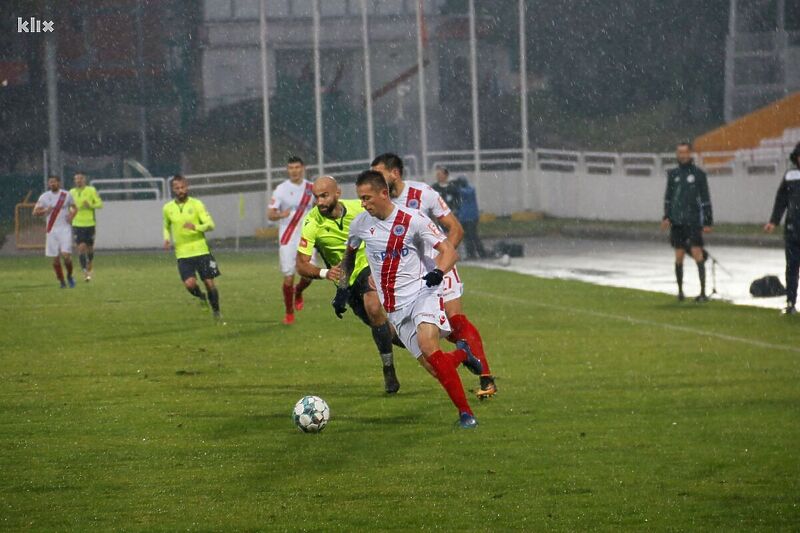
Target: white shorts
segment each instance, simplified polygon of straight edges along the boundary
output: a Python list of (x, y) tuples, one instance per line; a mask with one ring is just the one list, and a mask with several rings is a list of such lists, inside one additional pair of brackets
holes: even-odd
[[(298, 241), (285, 245), (281, 245), (279, 248), (279, 257), (280, 269), (283, 276), (290, 276), (296, 274), (296, 259), (298, 251), (299, 239)], [(314, 250), (311, 257), (312, 264), (317, 265), (317, 255), (316, 250)]]
[(45, 257), (56, 257), (62, 254), (71, 254), (72, 250), (72, 231), (71, 227), (66, 227), (68, 228), (53, 229), (47, 234), (46, 238)]
[(451, 327), (444, 311), (442, 296), (438, 288), (422, 289), (417, 299), (411, 304), (388, 314), (388, 318), (394, 327), (399, 338), (408, 350), (415, 358), (419, 358), (422, 354), (417, 338), (417, 325), (424, 323), (435, 324), (440, 330), (440, 337), (445, 337), (451, 333)]
[(445, 274), (441, 286), (443, 301), (448, 302), (460, 298), (463, 294), (463, 284), (457, 271), (456, 266), (453, 266), (452, 270)]

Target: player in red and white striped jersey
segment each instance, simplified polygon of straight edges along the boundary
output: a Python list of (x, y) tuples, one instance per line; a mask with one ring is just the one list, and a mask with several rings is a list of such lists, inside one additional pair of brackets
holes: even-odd
[[(393, 202), (399, 206), (421, 211), (442, 226), (447, 234), (447, 240), (457, 249), (463, 237), (463, 228), (442, 197), (428, 185), (422, 182), (403, 179), (403, 163), (401, 158), (394, 154), (386, 153), (376, 157), (372, 164), (372, 169), (381, 173), (387, 182)], [(442, 288), (445, 310), (453, 330), (448, 339), (453, 342), (463, 340), (467, 342), (475, 355), (482, 363), (483, 372), (480, 377), (480, 386), (476, 396), (482, 399), (493, 396), (497, 390), (483, 346), (482, 339), (478, 330), (469, 320), (463, 312), (461, 301), (463, 290), (463, 284), (456, 267), (445, 275)]]
[[(71, 257), (72, 243), (72, 228), (71, 223), (77, 211), (76, 207), (70, 194), (65, 190), (61, 189), (61, 181), (59, 176), (49, 176), (48, 181), (48, 190), (41, 195), (34, 207), (33, 216), (46, 216), (46, 243), (45, 256), (53, 258), (53, 268), (60, 283), (61, 288), (65, 288), (68, 282), (70, 288), (74, 288), (75, 284), (73, 277), (73, 265)], [(67, 273), (66, 283), (61, 263), (62, 257)]]
[(285, 307), (285, 316), (283, 323), (290, 326), (294, 321), (294, 312), (302, 310), (304, 305), (302, 293), (311, 284), (311, 279), (302, 277), (295, 287), (294, 282), (296, 253), (301, 237), (303, 222), (307, 214), (314, 206), (311, 182), (305, 179), (305, 165), (300, 157), (289, 157), (287, 164), (288, 179), (277, 186), (273, 193), (267, 215), (269, 220), (279, 222), (279, 247), (280, 267), (283, 278), (282, 289)]
[[(459, 410), (459, 422), (462, 428), (474, 428), (477, 424), (467, 400), (457, 369), (462, 362), (474, 372), (481, 373), (481, 362), (473, 356), (466, 342), (458, 342), (458, 349), (452, 352), (442, 352), (439, 343), (440, 338), (452, 332), (444, 308), (440, 286), (445, 275), (455, 264), (458, 254), (434, 222), (418, 211), (399, 207), (392, 203), (387, 185), (381, 173), (369, 170), (361, 173), (356, 183), (358, 195), (366, 212), (360, 214), (351, 222), (347, 248), (342, 265), (341, 283), (345, 287), (355, 263), (355, 253), (363, 242), (373, 278), (378, 289), (379, 298), (398, 337), (413, 356), (430, 364), (435, 371), (436, 377)], [(436, 249), (438, 253), (434, 260), (430, 249)]]

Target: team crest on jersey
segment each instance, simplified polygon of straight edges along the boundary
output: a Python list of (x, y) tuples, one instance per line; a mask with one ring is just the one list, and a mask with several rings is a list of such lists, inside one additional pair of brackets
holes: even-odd
[(419, 209), (420, 205), (420, 203), (418, 199), (411, 199), (407, 201), (407, 206), (413, 209)]
[(695, 181), (695, 177), (693, 174), (689, 174), (691, 175), (688, 175), (687, 180), (688, 183), (694, 183)]
[(403, 225), (398, 224), (393, 227), (392, 232), (395, 236), (401, 236), (405, 233), (406, 229)]
[(371, 235), (374, 235), (375, 229), (374, 227), (371, 227), (370, 230), (369, 229)]

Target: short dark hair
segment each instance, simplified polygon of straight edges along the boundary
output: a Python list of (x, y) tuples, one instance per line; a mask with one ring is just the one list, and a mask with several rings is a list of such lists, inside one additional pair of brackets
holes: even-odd
[(360, 173), (356, 181), (356, 187), (369, 184), (375, 191), (388, 190), (388, 185), (382, 174), (379, 172), (371, 170), (366, 170)]
[(685, 146), (689, 148), (689, 150), (692, 150), (693, 149), (692, 144), (690, 141), (682, 141), (677, 143), (676, 148), (681, 148), (679, 147)]
[(800, 142), (797, 143), (797, 144), (791, 153), (790, 152), (789, 158), (790, 160), (795, 166), (800, 167)]
[(383, 164), (387, 170), (391, 170), (398, 169), (401, 175), (403, 175), (403, 170), (404, 168), (402, 159), (397, 155), (393, 153), (383, 153), (375, 158), (370, 165), (373, 167), (379, 164)]
[(54, 179), (60, 182), (61, 180), (60, 176), (56, 175), (49, 175), (47, 180)]
[(439, 164), (436, 168), (437, 171), (442, 171), (445, 176), (449, 176), (449, 171), (447, 167), (440, 165)]
[(304, 162), (300, 157), (296, 156), (289, 156), (287, 160), (287, 165), (291, 164), (298, 163), (304, 166), (305, 166)]
[(172, 182), (179, 181), (187, 181), (185, 177), (186, 176), (184, 176), (180, 174), (175, 174), (172, 178)]

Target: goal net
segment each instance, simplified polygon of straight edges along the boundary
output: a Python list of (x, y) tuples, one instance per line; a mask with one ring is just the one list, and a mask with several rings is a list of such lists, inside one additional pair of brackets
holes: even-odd
[(16, 205), (15, 210), (15, 231), (16, 247), (19, 249), (44, 249), (46, 237), (45, 226), (45, 217), (35, 217), (33, 214), (33, 209), (36, 203), (24, 202)]

